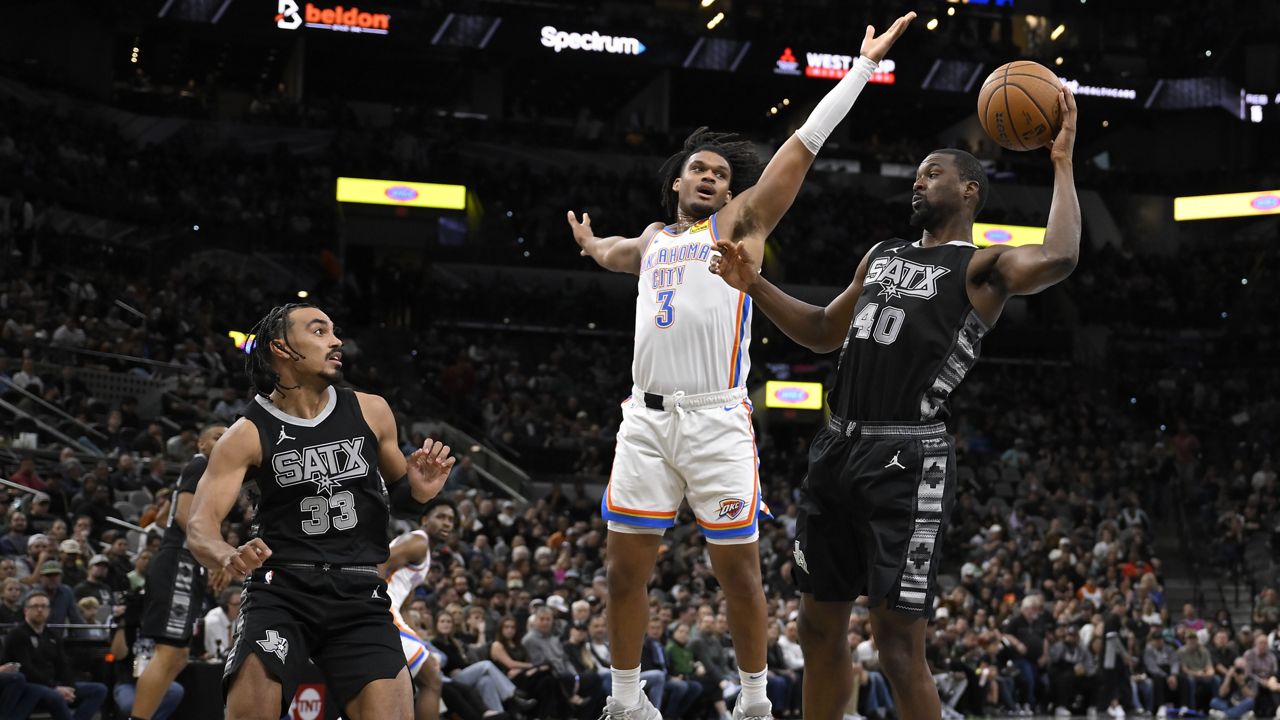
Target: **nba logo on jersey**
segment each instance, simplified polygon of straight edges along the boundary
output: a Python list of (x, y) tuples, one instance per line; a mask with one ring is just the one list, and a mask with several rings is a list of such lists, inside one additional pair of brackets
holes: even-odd
[(726, 498), (721, 500), (719, 509), (718, 518), (727, 518), (731, 520), (736, 519), (741, 513), (746, 504), (743, 500), (735, 498)]

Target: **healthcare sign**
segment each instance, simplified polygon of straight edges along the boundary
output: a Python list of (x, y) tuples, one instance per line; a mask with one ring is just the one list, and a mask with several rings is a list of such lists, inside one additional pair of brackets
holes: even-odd
[(797, 410), (821, 410), (823, 406), (823, 383), (783, 381), (771, 380), (766, 382), (766, 407)]

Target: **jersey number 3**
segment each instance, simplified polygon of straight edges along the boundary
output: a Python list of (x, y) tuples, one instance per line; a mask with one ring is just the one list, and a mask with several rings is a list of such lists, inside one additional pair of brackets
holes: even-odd
[(853, 324), (858, 339), (865, 339), (873, 337), (875, 341), (883, 345), (890, 345), (895, 341), (905, 320), (905, 313), (902, 309), (889, 305), (885, 305), (879, 315), (878, 323), (875, 318), (880, 306), (876, 303), (869, 303), (857, 315), (854, 319)]
[(657, 300), (659, 304), (659, 310), (655, 317), (655, 323), (657, 327), (666, 329), (674, 323), (673, 308), (671, 304), (674, 294), (674, 290), (664, 290), (657, 293)]
[[(321, 535), (327, 533), (331, 526), (335, 529), (343, 531), (356, 527), (358, 521), (354, 504), (354, 497), (351, 491), (342, 491), (327, 498), (316, 496), (307, 497), (300, 501), (300, 509), (311, 516), (302, 521), (302, 530), (309, 535)], [(330, 518), (330, 508), (341, 511), (334, 518)]]

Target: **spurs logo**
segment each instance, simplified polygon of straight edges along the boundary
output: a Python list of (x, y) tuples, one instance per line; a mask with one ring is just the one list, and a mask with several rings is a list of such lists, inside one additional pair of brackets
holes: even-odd
[(283, 662), (285, 662), (289, 649), (288, 640), (279, 636), (278, 632), (274, 630), (267, 630), (265, 639), (256, 642), (266, 651), (273, 653)]

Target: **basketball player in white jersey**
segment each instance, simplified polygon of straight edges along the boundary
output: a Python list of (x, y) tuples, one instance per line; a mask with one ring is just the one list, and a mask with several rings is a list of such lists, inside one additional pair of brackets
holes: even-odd
[(392, 540), (387, 561), (383, 568), (393, 619), (399, 633), (410, 675), (418, 689), (414, 704), (414, 720), (438, 720), (441, 687), (440, 666), (424, 642), (402, 617), (401, 610), (408, 598), (425, 582), (430, 566), (431, 556), (427, 532), (422, 527)]
[(660, 720), (660, 714), (639, 690), (641, 648), (648, 619), (646, 588), (665, 529), (673, 526), (680, 503), (686, 498), (708, 543), (713, 569), (726, 597), (742, 687), (733, 718), (772, 718), (766, 694), (766, 615), (758, 548), (758, 514), (762, 508), (753, 433), (745, 381), (749, 368), (751, 299), (708, 272), (713, 247), (723, 239), (742, 243), (760, 256), (767, 237), (791, 205), (820, 147), (846, 113), (887, 51), (916, 16), (909, 12), (879, 38), (868, 25), (857, 62), (755, 179), (756, 157), (749, 143), (699, 128), (662, 168), (664, 207), (676, 219), (672, 225), (653, 223), (637, 237), (595, 237), (585, 213), (581, 222), (569, 211), (568, 220), (582, 253), (606, 269), (639, 275), (632, 395), (624, 404), (612, 474), (602, 502), (602, 514), (608, 522), (608, 617), (612, 661), (612, 691), (603, 716), (611, 720)]

